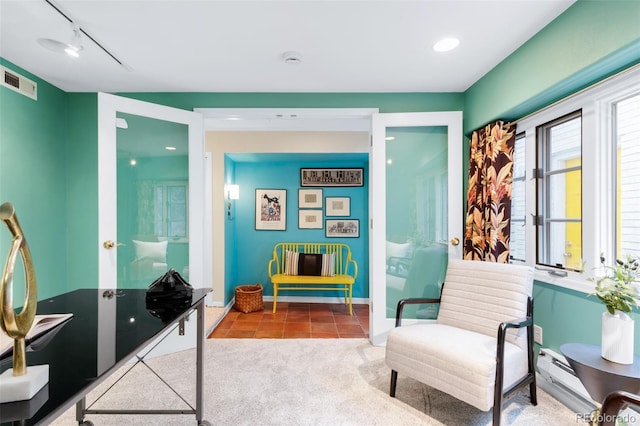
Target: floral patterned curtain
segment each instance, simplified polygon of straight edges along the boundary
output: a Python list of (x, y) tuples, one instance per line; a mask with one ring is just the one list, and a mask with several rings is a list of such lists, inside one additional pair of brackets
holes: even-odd
[(501, 121), (497, 121), (472, 132), (469, 171), (469, 184), (467, 198), (466, 231), (464, 241), (464, 259), (508, 263), (509, 257), (510, 224), (511, 208), (513, 160), (513, 153), (515, 141), (515, 125)]

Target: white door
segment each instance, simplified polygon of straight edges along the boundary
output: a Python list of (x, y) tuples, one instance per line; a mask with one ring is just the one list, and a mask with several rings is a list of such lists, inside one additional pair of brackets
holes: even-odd
[(145, 288), (158, 276), (172, 267), (185, 276), (195, 289), (211, 285), (203, 280), (204, 174), (203, 122), (201, 114), (103, 93), (98, 93), (98, 102), (99, 249), (99, 288)]
[[(370, 161), (370, 215), (372, 221), (370, 231), (370, 296), (371, 300), (370, 339), (374, 345), (384, 345), (389, 331), (394, 327), (397, 300), (410, 297), (438, 297), (440, 285), (444, 278), (448, 258), (461, 258), (463, 213), (462, 208), (462, 112), (454, 112), (373, 114), (372, 119), (372, 145)], [(404, 316), (406, 323), (427, 320), (434, 317), (436, 311), (427, 305), (406, 307)]]

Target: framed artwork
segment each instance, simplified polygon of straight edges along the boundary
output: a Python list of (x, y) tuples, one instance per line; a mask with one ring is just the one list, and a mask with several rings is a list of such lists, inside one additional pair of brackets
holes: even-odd
[(300, 182), (302, 187), (316, 186), (317, 187), (340, 187), (363, 186), (364, 182), (364, 168), (300, 168)]
[(298, 208), (322, 208), (322, 189), (298, 189)]
[(286, 230), (286, 189), (255, 189), (255, 230)]
[(299, 229), (323, 229), (322, 216), (322, 210), (299, 210)]
[(325, 212), (326, 216), (350, 216), (350, 197), (327, 197), (325, 201)]
[(359, 236), (359, 219), (327, 219), (325, 222), (325, 237), (358, 238)]

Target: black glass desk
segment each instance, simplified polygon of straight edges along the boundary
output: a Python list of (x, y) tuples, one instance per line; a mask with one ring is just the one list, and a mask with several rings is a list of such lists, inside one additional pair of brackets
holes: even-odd
[[(76, 419), (82, 423), (85, 414), (104, 414), (106, 410), (99, 412), (85, 409), (85, 396), (114, 372), (133, 358), (153, 341), (170, 329), (182, 326), (186, 317), (194, 311), (197, 315), (196, 360), (196, 400), (194, 410), (163, 410), (163, 413), (195, 414), (197, 424), (209, 424), (202, 419), (203, 411), (204, 299), (210, 289), (194, 289), (191, 303), (158, 319), (146, 308), (145, 297), (146, 289), (105, 290), (101, 289), (81, 289), (38, 302), (37, 314), (58, 313), (73, 313), (74, 317), (63, 325), (45, 345), (37, 350), (27, 352), (27, 365), (49, 364), (49, 383), (29, 401), (0, 404), (0, 423), (18, 422), (27, 425), (48, 423), (76, 404)], [(0, 361), (0, 373), (12, 367), (12, 358), (8, 357)], [(125, 410), (131, 414), (158, 413), (152, 410)], [(28, 418), (16, 418), (16, 413), (32, 410)], [(24, 408), (29, 402), (33, 407)]]

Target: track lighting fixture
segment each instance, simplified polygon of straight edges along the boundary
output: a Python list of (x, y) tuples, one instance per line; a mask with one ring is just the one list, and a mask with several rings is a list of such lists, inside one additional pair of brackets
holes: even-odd
[(65, 53), (70, 56), (75, 58), (79, 57), (79, 54), (83, 49), (80, 26), (72, 22), (73, 37), (69, 43), (64, 43), (57, 40), (46, 38), (37, 39), (39, 44), (48, 49), (57, 53)]

